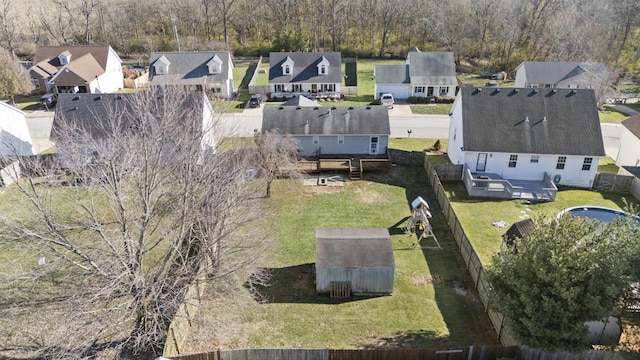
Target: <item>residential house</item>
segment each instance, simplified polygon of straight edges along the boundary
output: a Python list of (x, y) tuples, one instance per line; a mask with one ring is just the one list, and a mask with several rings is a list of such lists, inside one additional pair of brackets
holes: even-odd
[(198, 51), (196, 52), (154, 52), (150, 53), (149, 80), (151, 86), (177, 86), (192, 90), (206, 91), (217, 97), (230, 98), (234, 92), (233, 68), (234, 67), (230, 53), (225, 51)]
[(410, 97), (432, 98), (439, 97), (455, 97), (458, 87), (458, 82), (456, 76), (456, 66), (453, 52), (421, 52), (417, 49), (408, 53), (406, 63), (402, 65), (375, 65), (374, 72), (375, 79), (374, 98), (378, 99), (381, 93), (390, 93), (397, 99), (406, 99)]
[(329, 294), (333, 297), (348, 297), (352, 295), (386, 295), (392, 293), (393, 289), (395, 265), (391, 238), (386, 228), (350, 228), (338, 229), (318, 228), (316, 232), (316, 261), (315, 265), (316, 275), (315, 283), (317, 294)]
[(608, 82), (609, 76), (606, 66), (601, 63), (571, 62), (548, 62), (526, 61), (520, 64), (516, 69), (515, 82), (514, 87), (519, 88), (564, 88), (568, 89), (585, 88), (597, 88)]
[(623, 127), (620, 139), (620, 146), (616, 160), (616, 164), (618, 167), (629, 166), (635, 167), (640, 166), (640, 113), (627, 119), (622, 122)]
[(24, 112), (0, 100), (0, 155), (11, 156), (23, 156), (34, 155), (36, 152), (34, 148), (30, 132), (27, 124), (26, 115)]
[(124, 84), (121, 60), (112, 47), (108, 46), (43, 46), (37, 48), (33, 60), (33, 64), (29, 71), (37, 93), (112, 93), (124, 88)]
[(377, 155), (386, 153), (390, 132), (388, 108), (379, 106), (355, 107), (281, 106), (279, 107), (265, 107), (263, 111), (263, 119), (262, 132), (277, 131), (283, 134), (290, 134), (299, 141), (301, 156), (312, 156), (346, 154), (354, 155), (359, 154)]
[(269, 73), (269, 86), (272, 98), (278, 98), (282, 97), (289, 98), (299, 94), (312, 98), (340, 98), (340, 88), (342, 80), (341, 54), (337, 52), (271, 52), (269, 59), (270, 66)]
[[(152, 118), (151, 124), (162, 119), (162, 101), (179, 101), (176, 114), (183, 114), (185, 119), (195, 119), (195, 123), (184, 123), (184, 129), (198, 131), (202, 152), (213, 152), (215, 148), (215, 135), (213, 131), (213, 110), (207, 96), (202, 92), (188, 92), (185, 96), (152, 96), (146, 93), (128, 94), (63, 94), (59, 96), (51, 132), (52, 141), (57, 144), (59, 162), (62, 167), (73, 166), (90, 162), (102, 148), (108, 147), (108, 143), (114, 132), (127, 130), (136, 131), (139, 127), (140, 108), (139, 101), (144, 101)], [(66, 130), (77, 131), (93, 138), (72, 144), (65, 141)], [(150, 99), (158, 103), (149, 104)]]
[(473, 87), (463, 87), (454, 102), (450, 116), (448, 155), (452, 163), (465, 165), (464, 180), (468, 191), (471, 195), (514, 198), (531, 198), (535, 200), (553, 200), (555, 184), (588, 188), (592, 186), (599, 160), (605, 153), (594, 91), (590, 89), (479, 88)]

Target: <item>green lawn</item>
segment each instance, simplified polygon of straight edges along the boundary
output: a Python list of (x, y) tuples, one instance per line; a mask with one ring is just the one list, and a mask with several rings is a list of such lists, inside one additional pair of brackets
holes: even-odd
[(629, 117), (627, 114), (623, 113), (608, 105), (604, 105), (603, 110), (598, 112), (599, 114), (601, 124), (602, 123), (619, 123), (628, 118)]
[(637, 204), (638, 203), (633, 196), (613, 193), (561, 188), (558, 192), (555, 201), (551, 202), (529, 204), (526, 200), (506, 200), (486, 198), (473, 198), (468, 196), (463, 183), (444, 183), (446, 192), (459, 219), (466, 233), (484, 265), (491, 264), (492, 256), (500, 250), (502, 236), (508, 228), (498, 228), (492, 225), (492, 221), (506, 221), (509, 226), (527, 216), (534, 217), (542, 216), (547, 218), (556, 216), (563, 209), (573, 206), (587, 205), (602, 206), (617, 209), (623, 209), (625, 205), (624, 200)]
[(479, 73), (468, 74), (470, 73), (461, 73), (457, 75), (460, 86), (471, 85), (469, 86), (484, 87), (488, 82), (497, 83), (501, 87), (513, 87), (515, 82), (514, 80), (498, 80), (482, 78)]
[(433, 105), (411, 105), (410, 107), (412, 114), (423, 114), (444, 115), (448, 115), (451, 110), (452, 104), (435, 104)]
[[(475, 297), (475, 293), (462, 261), (425, 179), (423, 169), (398, 166), (387, 172), (366, 174), (363, 181), (348, 181), (341, 187), (304, 186), (297, 180), (280, 180), (275, 183), (271, 201), (276, 214), (266, 220), (275, 240), (271, 260), (263, 265), (271, 270), (273, 278), (270, 286), (262, 290), (267, 299), (265, 303), (256, 302), (245, 292), (232, 298), (226, 297), (206, 303), (200, 313), (214, 315), (224, 326), (224, 336), (213, 334), (210, 328), (202, 327), (202, 333), (193, 334), (191, 344), (187, 351), (199, 351), (200, 340), (203, 347), (294, 347), (325, 348), (442, 347), (473, 344), (496, 344), (495, 334)], [(393, 294), (388, 296), (340, 301), (316, 295), (311, 274), (311, 264), (315, 262), (315, 229), (321, 227), (386, 227), (392, 236), (395, 261), (395, 278)], [(424, 196), (432, 205), (434, 230), (443, 249), (421, 249), (412, 245), (417, 241), (414, 234), (404, 232), (402, 227), (410, 213), (409, 203), (417, 196)], [(422, 240), (423, 245), (435, 245), (434, 241)], [(404, 144), (408, 147), (422, 146), (418, 144)]]

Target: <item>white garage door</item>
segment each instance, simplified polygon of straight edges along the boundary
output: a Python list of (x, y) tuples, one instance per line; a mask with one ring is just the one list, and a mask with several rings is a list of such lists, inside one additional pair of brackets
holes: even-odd
[(395, 85), (381, 84), (376, 86), (375, 99), (378, 99), (380, 94), (385, 93), (392, 93), (395, 99), (407, 99), (410, 94), (410, 89), (408, 85)]

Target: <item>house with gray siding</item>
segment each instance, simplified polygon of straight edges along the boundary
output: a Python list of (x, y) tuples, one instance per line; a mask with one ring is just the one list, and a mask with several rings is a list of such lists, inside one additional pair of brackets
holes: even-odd
[(378, 99), (381, 93), (391, 93), (397, 99), (405, 99), (411, 97), (433, 98), (438, 97), (454, 97), (458, 88), (458, 82), (456, 76), (456, 66), (453, 52), (422, 52), (417, 49), (408, 53), (406, 63), (402, 65), (391, 65), (387, 64), (375, 65), (374, 70), (375, 81), (374, 98)]
[(376, 155), (385, 154), (388, 146), (390, 131), (388, 108), (381, 106), (351, 107), (295, 106), (284, 106), (274, 107), (266, 106), (263, 111), (263, 119), (262, 132), (275, 131), (284, 134), (290, 134), (299, 141), (300, 151), (302, 156), (336, 155), (340, 154), (353, 155)]
[(341, 229), (319, 228), (316, 231), (316, 290), (318, 294), (331, 293), (335, 284), (346, 284), (351, 294), (356, 295), (384, 295), (391, 294), (393, 290), (395, 264), (391, 238), (386, 228), (345, 228)]
[(234, 92), (233, 70), (234, 66), (230, 53), (225, 51), (197, 51), (195, 52), (154, 52), (150, 53), (149, 81), (151, 86), (179, 86), (191, 90), (205, 91), (217, 97), (230, 98)]

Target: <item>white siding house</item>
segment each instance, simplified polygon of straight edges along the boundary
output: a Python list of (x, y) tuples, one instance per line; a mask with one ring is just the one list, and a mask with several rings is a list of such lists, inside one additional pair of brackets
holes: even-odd
[(631, 166), (633, 167), (640, 166), (640, 115), (636, 115), (629, 118), (622, 122), (623, 128), (620, 140), (620, 146), (616, 160), (616, 164), (618, 167), (627, 166)]
[(454, 97), (458, 87), (458, 82), (456, 76), (456, 67), (453, 52), (430, 52), (410, 51), (407, 56), (406, 65), (376, 65), (374, 69), (375, 82), (374, 95), (375, 100), (383, 93), (392, 93), (396, 99), (405, 99), (411, 97), (433, 98), (438, 97)]
[(313, 99), (318, 97), (337, 98), (341, 97), (342, 69), (340, 52), (322, 52), (318, 53), (308, 52), (271, 52), (269, 59), (270, 64), (269, 75), (269, 86), (272, 97), (281, 97), (290, 98), (298, 95), (302, 95)]
[(599, 159), (605, 155), (594, 90), (584, 89), (575, 90), (561, 89), (487, 88), (463, 87), (453, 105), (451, 114), (448, 155), (452, 163), (464, 165), (473, 179), (494, 178), (518, 181), (544, 181), (553, 180), (554, 184), (587, 188), (592, 187)]
[(527, 87), (532, 88), (596, 88), (607, 82), (608, 78), (608, 72), (605, 65), (600, 63), (560, 62), (543, 62), (527, 61), (522, 63), (516, 68), (515, 81), (514, 87), (521, 88)]
[(214, 96), (228, 98), (234, 93), (233, 62), (230, 53), (225, 51), (200, 51), (196, 52), (154, 52), (150, 53), (149, 78), (151, 86), (180, 86), (190, 90), (206, 91)]
[(45, 46), (37, 48), (33, 61), (33, 65), (30, 69), (30, 75), (37, 92), (42, 93), (50, 92), (59, 94), (64, 93), (112, 93), (124, 88), (124, 79), (122, 71), (122, 61), (112, 47), (108, 46)]
[(22, 111), (0, 100), (0, 155), (17, 155), (26, 156), (35, 154), (31, 136), (26, 121), (26, 114)]

